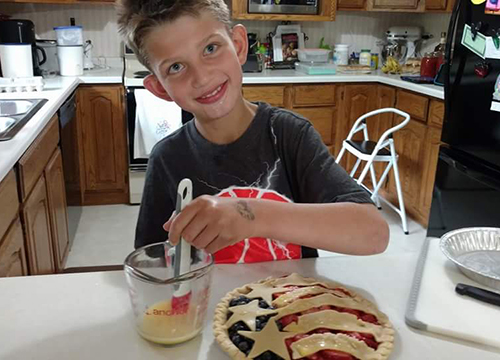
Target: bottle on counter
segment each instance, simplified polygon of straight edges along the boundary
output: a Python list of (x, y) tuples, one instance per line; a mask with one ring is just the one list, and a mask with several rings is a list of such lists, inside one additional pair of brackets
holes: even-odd
[(441, 35), (440, 43), (435, 47), (434, 51), (434, 55), (437, 59), (436, 64), (436, 73), (440, 71), (439, 70), (444, 61), (445, 52), (446, 48), (446, 32), (442, 32)]
[(379, 57), (378, 53), (372, 53), (371, 56), (371, 66), (372, 70), (376, 70), (378, 69)]
[(334, 63), (337, 65), (346, 65), (348, 64), (349, 54), (349, 45), (345, 44), (339, 44), (335, 45), (334, 59)]
[(362, 49), (359, 58), (359, 64), (362, 65), (367, 66), (371, 66), (371, 50), (369, 49)]

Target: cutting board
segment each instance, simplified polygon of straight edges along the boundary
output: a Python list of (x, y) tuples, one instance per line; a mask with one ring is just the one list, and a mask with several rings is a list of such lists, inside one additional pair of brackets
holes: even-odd
[(469, 284), (493, 291), (498, 291), (484, 286), (466, 277), (440, 250), (438, 238), (427, 238), (422, 249), (417, 265), (409, 299), (405, 319), (408, 325), (422, 330), (440, 334), (500, 348), (500, 307), (485, 303), (466, 296), (461, 296), (455, 292), (455, 286), (459, 283)]

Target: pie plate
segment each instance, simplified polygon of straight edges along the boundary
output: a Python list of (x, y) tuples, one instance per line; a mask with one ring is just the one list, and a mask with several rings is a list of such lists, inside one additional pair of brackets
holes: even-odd
[(500, 290), (500, 228), (478, 227), (473, 228), (465, 228), (452, 231), (445, 234), (441, 237), (440, 243), (440, 247), (445, 256), (457, 265), (460, 270), (468, 277), (477, 282), (495, 289)]

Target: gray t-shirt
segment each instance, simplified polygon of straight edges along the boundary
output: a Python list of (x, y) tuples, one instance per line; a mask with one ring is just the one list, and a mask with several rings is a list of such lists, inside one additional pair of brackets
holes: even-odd
[[(315, 129), (308, 120), (288, 110), (273, 107), (265, 103), (259, 103), (256, 115), (248, 128), (239, 139), (229, 144), (219, 145), (209, 142), (197, 130), (194, 121), (190, 121), (181, 128), (161, 141), (155, 146), (149, 159), (145, 185), (136, 232), (135, 247), (166, 240), (169, 236), (162, 227), (175, 209), (177, 185), (184, 178), (190, 178), (193, 183), (193, 198), (204, 194), (245, 198), (259, 198), (300, 203), (330, 203), (339, 202), (372, 203), (369, 194), (354, 182), (341, 166), (337, 165)], [(269, 239), (255, 238), (243, 240), (214, 254), (217, 263), (240, 263), (317, 256), (317, 250), (286, 243), (286, 239)]]

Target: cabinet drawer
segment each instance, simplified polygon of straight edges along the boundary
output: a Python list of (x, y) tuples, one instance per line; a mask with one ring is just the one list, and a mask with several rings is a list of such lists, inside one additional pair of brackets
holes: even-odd
[(428, 123), (431, 125), (441, 128), (443, 124), (445, 108), (444, 102), (435, 100), (431, 100), (429, 111), (429, 116)]
[(398, 91), (397, 96), (396, 108), (403, 111), (408, 113), (412, 118), (420, 120), (426, 122), (427, 118), (429, 99), (426, 97), (414, 94), (409, 92), (403, 91)]
[(18, 197), (16, 181), (14, 170), (11, 170), (4, 179), (0, 182), (0, 239), (1, 239), (14, 219), (17, 215), (19, 210), (19, 197)]
[(299, 108), (292, 110), (310, 120), (316, 130), (318, 131), (322, 138), (323, 142), (327, 145), (332, 145), (334, 137), (333, 130), (333, 121), (335, 114), (335, 109), (331, 107), (326, 107), (322, 108)]
[(273, 106), (284, 107), (284, 86), (247, 86), (243, 86), (243, 97), (249, 101), (255, 102), (259, 101), (266, 102)]
[(335, 85), (298, 85), (293, 87), (293, 106), (310, 105), (335, 105)]
[(24, 201), (43, 171), (59, 141), (58, 117), (54, 116), (50, 121), (46, 127), (34, 142), (28, 149), (21, 158), (18, 163), (19, 187), (21, 197)]

